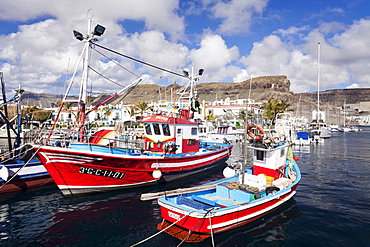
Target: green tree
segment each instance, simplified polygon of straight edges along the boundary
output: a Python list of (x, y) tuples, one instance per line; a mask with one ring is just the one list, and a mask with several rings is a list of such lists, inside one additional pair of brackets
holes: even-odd
[(281, 113), (285, 112), (290, 105), (284, 100), (282, 100), (270, 98), (266, 104), (265, 102), (262, 106), (263, 109), (265, 110), (264, 115), (267, 119), (271, 121), (273, 126), (275, 123), (275, 118), (277, 113)]
[[(241, 110), (239, 113), (238, 118), (243, 121), (245, 121), (246, 115), (245, 110)], [(249, 120), (251, 118), (256, 118), (256, 115), (254, 111), (252, 110), (251, 110), (247, 112)]]
[(144, 114), (144, 112), (150, 108), (146, 102), (139, 102), (136, 106), (136, 107), (139, 111), (142, 117)]
[(135, 106), (129, 106), (127, 109), (130, 116), (130, 117), (134, 117), (137, 113), (138, 108)]
[(74, 103), (72, 102), (64, 102), (63, 107), (63, 109), (69, 112), (70, 112), (74, 111), (72, 109), (74, 105)]
[(104, 114), (107, 118), (108, 117), (112, 115), (112, 113), (113, 113), (111, 108), (107, 106), (103, 108)]
[(206, 120), (211, 121), (215, 120), (217, 117), (214, 113), (210, 113), (206, 116)]
[(28, 106), (22, 109), (21, 112), (22, 119), (24, 119), (28, 121), (33, 119), (33, 112), (37, 111), (38, 110), (39, 110), (37, 106), (32, 106), (28, 105)]
[(51, 117), (52, 113), (52, 111), (44, 110), (39, 110), (32, 112), (33, 118), (33, 119), (42, 123), (49, 119)]

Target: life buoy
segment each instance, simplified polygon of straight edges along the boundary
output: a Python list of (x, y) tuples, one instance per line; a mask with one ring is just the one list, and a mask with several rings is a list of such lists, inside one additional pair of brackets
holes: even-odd
[(20, 148), (19, 159), (26, 162), (33, 156), (34, 152), (32, 145), (28, 144), (25, 145)]
[[(258, 125), (253, 124), (249, 124), (247, 129), (248, 131), (247, 133), (249, 137), (255, 140), (262, 140), (263, 136), (265, 133), (262, 127)], [(261, 134), (257, 134), (257, 135), (252, 132), (252, 128), (256, 128), (259, 132)]]

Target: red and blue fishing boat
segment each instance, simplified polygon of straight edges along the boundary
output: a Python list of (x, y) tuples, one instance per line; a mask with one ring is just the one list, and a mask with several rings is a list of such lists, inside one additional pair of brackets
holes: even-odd
[[(141, 121), (144, 128), (144, 139), (129, 140), (118, 131), (104, 129), (90, 135), (85, 133), (85, 122), (87, 115), (95, 109), (118, 95), (128, 92), (140, 82), (141, 78), (137, 79), (129, 85), (88, 111), (86, 109), (86, 94), (89, 57), (90, 48), (94, 50), (97, 46), (96, 41), (96, 36), (100, 36), (104, 31), (103, 26), (97, 25), (92, 34), (83, 37), (81, 33), (74, 31), (76, 39), (86, 42), (83, 51), (86, 55), (81, 54), (80, 59), (85, 62), (80, 95), (77, 100), (78, 108), (79, 123), (77, 127), (78, 133), (77, 141), (66, 142), (61, 145), (51, 145), (50, 138), (43, 142), (35, 143), (34, 148), (38, 157), (65, 196), (70, 196), (152, 185), (164, 182), (170, 182), (196, 174), (223, 164), (230, 155), (232, 150), (232, 145), (228, 144), (203, 142), (199, 141), (199, 124), (191, 120), (190, 109), (178, 109), (171, 112), (143, 117)], [(71, 102), (67, 95), (73, 83), (74, 75), (73, 75), (64, 98), (60, 107), (59, 113), (65, 102)], [(192, 85), (199, 79), (192, 75), (186, 75)], [(189, 102), (194, 101), (194, 94), (189, 93)], [(49, 138), (54, 130), (55, 123), (49, 134)], [(204, 72), (200, 69), (198, 75)], [(88, 25), (90, 30), (91, 18)], [(58, 118), (58, 113), (55, 124)]]
[[(189, 232), (184, 238), (184, 242), (192, 234), (204, 234), (203, 239), (217, 233), (223, 232), (249, 223), (273, 211), (291, 199), (296, 193), (296, 189), (301, 178), (301, 174), (288, 142), (283, 142), (266, 138), (260, 139), (261, 135), (249, 134), (257, 137), (247, 147), (253, 156), (252, 166), (245, 170), (245, 164), (234, 164), (233, 168), (227, 167), (224, 171), (225, 178), (215, 182), (198, 187), (179, 189), (163, 192), (143, 194), (141, 200), (158, 199), (164, 227), (159, 227), (162, 231), (171, 232), (170, 227), (175, 226)], [(249, 132), (258, 130), (255, 125), (250, 125)]]
[[(37, 155), (64, 195), (70, 196), (143, 186), (173, 181), (190, 176), (224, 163), (231, 153), (232, 144), (200, 142), (198, 136), (198, 124), (185, 119), (160, 115), (154, 115), (143, 118), (142, 122), (145, 126), (144, 145), (140, 145), (140, 142), (129, 143), (117, 136), (113, 139), (108, 139), (109, 145), (103, 145), (92, 142), (71, 142), (68, 147), (44, 146), (38, 146)], [(128, 143), (132, 147), (125, 147)], [(91, 140), (96, 139), (95, 135)]]

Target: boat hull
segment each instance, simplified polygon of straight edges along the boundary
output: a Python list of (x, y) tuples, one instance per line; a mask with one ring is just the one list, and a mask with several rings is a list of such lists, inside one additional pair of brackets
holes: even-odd
[[(292, 153), (287, 144), (285, 144), (271, 149), (265, 149), (266, 161), (267, 164), (254, 162), (254, 167), (245, 171), (244, 176), (236, 175), (229, 178), (221, 179), (206, 186), (196, 187), (188, 192), (181, 189), (166, 192), (164, 196), (160, 193), (154, 193), (142, 196), (142, 199), (149, 198), (157, 195), (162, 218), (170, 223), (194, 233), (201, 234), (213, 234), (223, 232), (252, 222), (265, 215), (274, 211), (292, 199), (296, 192), (296, 189), (301, 179), (301, 173)], [(270, 164), (271, 160), (277, 160), (273, 167), (280, 167), (280, 176), (272, 177), (265, 172)], [(259, 171), (255, 169), (257, 165), (266, 166), (264, 171)], [(264, 149), (257, 146), (251, 146), (256, 151), (262, 151)], [(277, 159), (283, 153), (287, 154), (281, 160)], [(258, 152), (254, 152), (256, 157), (261, 158)], [(279, 166), (285, 162), (285, 166)], [(266, 154), (268, 152), (272, 154)]]
[[(231, 153), (232, 146), (228, 146), (212, 152), (208, 152), (178, 157), (137, 155), (115, 154), (95, 151), (83, 150), (78, 150), (65, 148), (42, 146), (37, 153), (38, 157), (52, 177), (59, 188), (65, 196), (76, 196), (84, 194), (104, 192), (108, 191), (152, 185), (163, 182), (169, 182), (189, 176), (217, 166), (227, 159)], [(159, 178), (154, 178), (152, 174), (154, 170), (160, 170), (162, 176)]]
[(219, 211), (212, 213), (212, 211), (203, 213), (195, 212), (194, 213), (182, 211), (168, 204), (163, 203), (163, 201), (158, 201), (160, 206), (162, 218), (172, 223), (176, 223), (176, 225), (196, 233), (203, 234), (210, 234), (223, 232), (252, 222), (275, 210), (290, 200), (294, 196), (296, 185), (293, 188), (283, 195), (263, 201), (257, 205), (247, 204)]
[(50, 176), (45, 168), (39, 160), (35, 159), (30, 161), (27, 165), (22, 161), (18, 160), (10, 161), (4, 164), (5, 168), (8, 170), (9, 176), (7, 180), (0, 178), (0, 193), (5, 193), (28, 189), (45, 185), (53, 183), (53, 179)]

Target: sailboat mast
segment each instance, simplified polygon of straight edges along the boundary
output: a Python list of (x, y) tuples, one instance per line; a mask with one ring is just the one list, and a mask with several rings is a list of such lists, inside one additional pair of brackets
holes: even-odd
[[(85, 132), (84, 130), (85, 118), (86, 107), (87, 91), (88, 74), (89, 70), (90, 50), (88, 46), (90, 41), (89, 39), (85, 39), (84, 41), (86, 46), (85, 53), (85, 57), (83, 63), (83, 70), (82, 81), (80, 89), (79, 103), (80, 121), (80, 126), (79, 141), (83, 141)], [(88, 24), (87, 35), (91, 35), (91, 28), (92, 18), (88, 18)]]
[(318, 54), (317, 61), (317, 65), (318, 63), (317, 68), (317, 109), (318, 113), (316, 114), (319, 114), (320, 110), (319, 104), (320, 100), (320, 96), (319, 92), (320, 88), (320, 42), (318, 42), (317, 53)]

